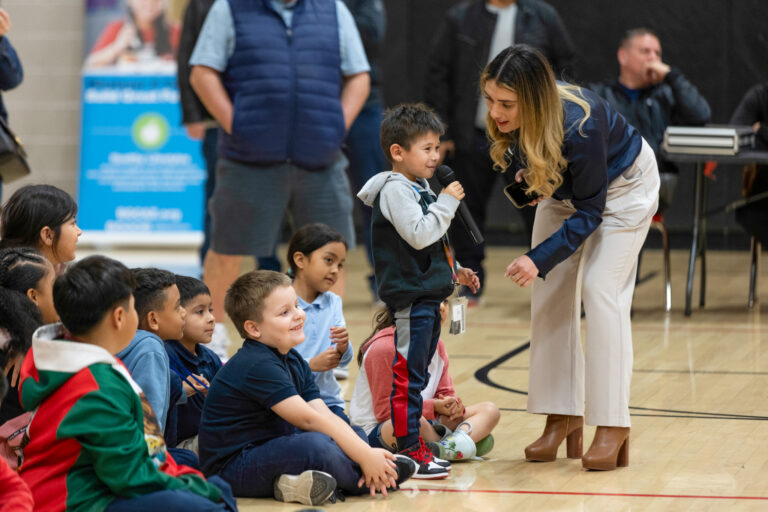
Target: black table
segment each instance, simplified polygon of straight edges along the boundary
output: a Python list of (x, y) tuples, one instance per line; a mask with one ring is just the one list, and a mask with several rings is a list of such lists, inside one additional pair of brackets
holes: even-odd
[(700, 308), (705, 305), (706, 278), (706, 234), (707, 200), (708, 184), (704, 178), (704, 166), (707, 161), (714, 161), (720, 164), (746, 165), (754, 163), (761, 164), (768, 164), (768, 151), (748, 150), (750, 151), (742, 151), (736, 155), (681, 154), (661, 152), (662, 159), (679, 163), (696, 163), (692, 242), (687, 276), (685, 316), (691, 316), (691, 304), (696, 257), (701, 257), (701, 282), (699, 304)]

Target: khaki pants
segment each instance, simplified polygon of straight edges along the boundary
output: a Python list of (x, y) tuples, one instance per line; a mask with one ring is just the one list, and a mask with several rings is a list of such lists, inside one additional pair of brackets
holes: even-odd
[[(634, 288), (638, 256), (658, 204), (659, 179), (655, 155), (644, 140), (642, 149), (634, 163), (609, 185), (603, 221), (574, 254), (551, 270), (545, 280), (535, 279), (532, 293), (532, 330), (531, 343), (528, 412), (585, 416), (585, 423), (592, 425), (630, 427), (629, 402), (633, 357), (630, 311)], [(549, 198), (538, 205), (533, 234), (534, 247), (560, 228), (562, 222), (576, 211), (570, 202)], [(586, 317), (586, 344), (582, 351), (580, 331), (580, 317), (582, 300)]]

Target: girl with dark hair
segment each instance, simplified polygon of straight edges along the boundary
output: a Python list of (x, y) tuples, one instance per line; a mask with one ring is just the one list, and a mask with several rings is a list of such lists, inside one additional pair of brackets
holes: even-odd
[[(19, 461), (17, 451), (20, 446), (23, 435), (19, 435), (19, 430), (26, 427), (31, 416), (21, 408), (16, 387), (12, 387), (9, 391), (4, 372), (0, 384), (0, 501), (3, 509), (32, 512), (33, 508), (33, 500), (31, 492), (15, 470)], [(13, 366), (13, 362), (27, 351), (31, 345), (32, 334), (39, 325), (39, 316), (23, 295), (15, 291), (0, 288), (0, 316), (3, 320), (0, 324), (0, 368), (6, 369)]]
[(341, 388), (332, 371), (339, 366), (348, 364), (352, 358), (353, 350), (350, 344), (343, 314), (341, 298), (330, 290), (337, 281), (345, 263), (347, 247), (346, 241), (339, 232), (322, 223), (314, 223), (305, 226), (295, 232), (289, 243), (287, 258), (299, 304), (306, 314), (304, 326), (306, 340), (295, 348), (307, 362), (312, 370), (322, 398), (330, 410), (349, 423), (344, 410), (345, 403), (341, 393)]
[[(504, 275), (523, 288), (533, 284), (531, 318), (532, 323), (528, 412), (548, 415), (543, 435), (525, 449), (526, 460), (554, 461), (558, 446), (567, 438), (567, 456), (581, 458), (582, 424), (598, 425), (591, 448), (581, 459), (586, 469), (609, 470), (628, 465), (629, 395), (633, 356), (630, 314), (638, 255), (658, 204), (659, 176), (653, 151), (634, 128), (605, 101), (586, 89), (555, 81), (550, 65), (539, 52), (523, 44), (504, 49), (484, 70), (480, 84), (488, 108), (487, 129), (492, 143), (490, 154), (498, 171), (512, 171), (538, 207), (533, 228), (533, 249), (511, 262)], [(585, 351), (580, 341), (580, 306), (583, 301), (587, 322)]]
[(126, 0), (127, 19), (114, 21), (106, 27), (99, 37), (85, 63), (85, 68), (112, 66), (122, 61), (129, 62), (136, 62), (144, 52), (148, 53), (151, 57), (171, 61), (175, 58), (180, 36), (180, 26), (170, 23), (166, 20), (167, 0)]
[[(26, 430), (32, 415), (24, 410), (20, 403), (18, 389), (18, 370), (22, 367), (20, 363), (31, 346), (33, 333), (41, 324), (40, 312), (25, 295), (17, 291), (0, 287), (0, 367), (3, 371), (0, 386), (4, 392), (7, 388), (8, 392), (3, 399), (4, 393), (0, 391), (0, 504), (13, 503), (20, 504), (29, 502), (29, 507), (15, 508), (9, 504), (11, 510), (31, 510), (32, 497), (26, 486), (20, 486), (18, 480), (11, 476), (19, 466), (22, 445), (25, 438)], [(13, 488), (16, 492), (8, 492)]]
[(0, 287), (17, 291), (27, 296), (38, 308), (41, 314), (43, 323), (47, 324), (59, 321), (59, 317), (55, 309), (53, 301), (53, 285), (56, 275), (52, 265), (39, 251), (25, 247), (9, 248), (0, 250)]
[(40, 251), (59, 273), (63, 268), (63, 264), (74, 260), (77, 241), (82, 232), (77, 226), (76, 219), (78, 208), (72, 197), (62, 190), (50, 185), (28, 185), (17, 190), (4, 205), (0, 214), (0, 249), (10, 247), (29, 247)]

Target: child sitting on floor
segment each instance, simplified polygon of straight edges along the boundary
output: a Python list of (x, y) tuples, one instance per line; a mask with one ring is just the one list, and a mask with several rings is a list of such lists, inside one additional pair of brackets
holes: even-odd
[(295, 501), (314, 506), (333, 498), (337, 487), (349, 494), (383, 491), (409, 478), (417, 467), (409, 458), (369, 447), (361, 430), (357, 432), (329, 410), (323, 401), (307, 363), (293, 348), (305, 340), (303, 329), (305, 316), (289, 279), (286, 275), (271, 271), (254, 271), (240, 277), (230, 286), (225, 299), (225, 310), (244, 339), (242, 347), (220, 370), (210, 388), (203, 411), (199, 432), (200, 459), (205, 474), (217, 474), (232, 485), (236, 496), (253, 497), (270, 497), (287, 502)]
[[(492, 429), (497, 425), (500, 415), (498, 407), (490, 401), (466, 406), (456, 394), (449, 371), (449, 360), (442, 338), (429, 365), (429, 380), (422, 393), (423, 402), (420, 433), (430, 448), (438, 457), (449, 460), (457, 460), (487, 454), (493, 447)], [(395, 355), (394, 332), (395, 328), (393, 319), (387, 310), (383, 310), (376, 315), (376, 326), (372, 335), (363, 343), (358, 356), (360, 367), (350, 406), (350, 416), (353, 424), (362, 427), (368, 435), (370, 445), (384, 447), (395, 451), (397, 446), (390, 417), (391, 369)], [(448, 307), (445, 301), (440, 306), (441, 322), (445, 322), (448, 315)]]
[(144, 395), (125, 367), (114, 355), (132, 342), (138, 323), (132, 292), (135, 282), (131, 272), (119, 262), (100, 256), (91, 256), (74, 265), (54, 283), (54, 304), (63, 324), (51, 324), (37, 330), (22, 368), (20, 391), (22, 405), (35, 414), (28, 428), (30, 441), (25, 448), (21, 476), (32, 491), (37, 511), (97, 511), (120, 512), (135, 510), (187, 511), (196, 510), (237, 510), (227, 483), (213, 477), (208, 483), (196, 470), (177, 464), (167, 450), (156, 418)]
[[(179, 290), (181, 305), (186, 312), (184, 330), (181, 339), (165, 341), (165, 349), (168, 354), (171, 371), (183, 380), (188, 398), (185, 403), (176, 405), (176, 430), (177, 446), (198, 453), (198, 432), (202, 410), (210, 383), (223, 364), (216, 354), (204, 345), (211, 342), (215, 322), (209, 288), (201, 281), (191, 277), (176, 275), (176, 284)], [(169, 422), (167, 429), (172, 427)]]
[(341, 388), (334, 375), (334, 369), (350, 362), (353, 356), (353, 349), (349, 343), (345, 320), (343, 315), (341, 298), (329, 290), (336, 282), (345, 262), (347, 246), (343, 236), (335, 230), (322, 223), (313, 223), (303, 227), (294, 234), (289, 243), (287, 257), (300, 307), (307, 314), (304, 325), (305, 341), (295, 347), (311, 369), (322, 399), (331, 411), (349, 424), (349, 419), (345, 413)]
[(117, 353), (117, 357), (124, 363), (131, 373), (132, 377), (142, 388), (159, 422), (162, 431), (164, 432), (170, 401), (170, 372), (168, 356), (165, 350), (163, 342), (168, 339), (180, 339), (183, 334), (185, 312), (180, 303), (180, 296), (174, 273), (154, 268), (138, 268), (131, 270), (137, 285), (134, 292), (135, 306), (139, 320), (139, 327), (129, 345)]
[[(0, 288), (0, 359), (0, 369), (6, 370), (12, 367), (17, 356), (24, 354), (29, 348), (34, 330), (39, 326), (39, 313), (33, 304), (17, 291)], [(8, 436), (24, 436), (25, 429), (21, 430), (21, 426), (14, 426), (7, 430), (4, 425), (0, 429), (0, 490), (0, 510), (19, 512), (32, 512), (34, 504), (31, 491), (15, 470), (19, 464), (15, 448), (21, 444), (14, 443), (14, 439), (6, 440)], [(8, 389), (6, 378), (1, 378), (0, 383), (0, 406)]]

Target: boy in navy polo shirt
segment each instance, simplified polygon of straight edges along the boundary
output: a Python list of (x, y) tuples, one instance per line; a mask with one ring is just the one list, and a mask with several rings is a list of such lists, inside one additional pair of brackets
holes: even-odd
[(235, 495), (246, 497), (274, 497), (281, 501), (318, 505), (333, 497), (337, 487), (349, 494), (380, 491), (386, 494), (386, 487), (395, 487), (412, 475), (417, 466), (411, 459), (367, 446), (364, 433), (355, 431), (327, 408), (322, 399), (307, 363), (293, 348), (304, 341), (303, 327), (305, 316), (287, 275), (269, 271), (253, 271), (238, 278), (228, 290), (225, 301), (225, 310), (245, 340), (242, 347), (218, 373), (210, 389), (204, 406), (199, 432), (199, 447), (203, 470), (207, 474), (217, 474), (232, 485)]
[[(198, 453), (198, 430), (204, 402), (210, 383), (223, 364), (218, 356), (204, 345), (211, 342), (215, 321), (209, 288), (201, 281), (191, 277), (176, 275), (176, 284), (179, 290), (181, 306), (186, 310), (185, 325), (182, 337), (178, 340), (169, 340), (164, 344), (168, 355), (171, 372), (176, 374), (183, 381), (185, 394), (189, 397), (184, 403), (177, 404), (175, 421), (177, 446)], [(168, 428), (172, 428), (170, 412)]]

